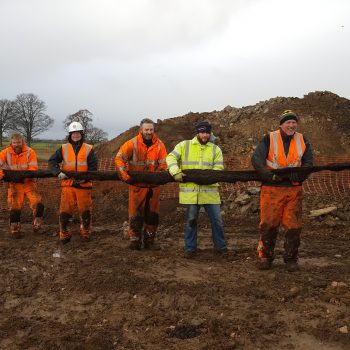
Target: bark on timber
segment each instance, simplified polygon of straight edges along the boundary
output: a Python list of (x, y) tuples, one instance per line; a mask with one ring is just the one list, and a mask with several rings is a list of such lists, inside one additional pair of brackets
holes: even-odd
[[(218, 182), (227, 182), (232, 183), (240, 181), (242, 182), (253, 181), (261, 181), (259, 174), (253, 170), (229, 171), (201, 170), (184, 170), (186, 182), (194, 182), (198, 184), (210, 184)], [(287, 180), (289, 174), (294, 173), (305, 173), (310, 174), (314, 172), (325, 171), (337, 171), (350, 170), (350, 163), (338, 163), (319, 166), (292, 168), (277, 169), (272, 172)], [(172, 177), (167, 171), (151, 173), (149, 172), (129, 172), (135, 183), (142, 183), (162, 185), (174, 181)], [(25, 178), (47, 178), (56, 177), (48, 170), (26, 171), (17, 171), (4, 169), (4, 176), (3, 181), (8, 182), (20, 182)], [(95, 172), (87, 172), (83, 173), (67, 172), (67, 176), (79, 180), (107, 181), (113, 180), (120, 181), (118, 172), (112, 171), (97, 171)]]

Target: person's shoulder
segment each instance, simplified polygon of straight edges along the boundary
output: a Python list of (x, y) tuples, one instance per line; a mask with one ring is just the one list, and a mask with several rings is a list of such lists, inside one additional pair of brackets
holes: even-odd
[(185, 146), (185, 144), (190, 142), (192, 140), (183, 140), (179, 142), (178, 142), (175, 147), (181, 147)]
[(265, 143), (265, 144), (271, 141), (270, 140), (271, 135), (275, 132), (273, 131), (266, 131), (266, 133), (261, 137), (260, 141), (261, 143)]
[(137, 136), (134, 137), (124, 142), (121, 146), (122, 147), (128, 147), (133, 146), (135, 141), (137, 140)]
[(209, 142), (206, 144), (212, 148), (215, 148), (216, 151), (221, 151), (222, 153), (222, 150), (219, 145), (216, 144), (212, 142)]
[(309, 144), (309, 140), (307, 136), (305, 136), (305, 134), (298, 132), (298, 133), (303, 139), (305, 144)]

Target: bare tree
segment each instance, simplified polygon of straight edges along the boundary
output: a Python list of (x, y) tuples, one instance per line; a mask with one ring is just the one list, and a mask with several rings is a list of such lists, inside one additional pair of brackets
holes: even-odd
[(15, 100), (13, 104), (13, 113), (14, 119), (12, 120), (11, 127), (12, 130), (18, 132), (23, 135), (26, 139), (28, 144), (30, 145), (34, 137), (42, 133), (52, 127), (54, 120), (48, 116), (45, 112), (47, 108), (45, 102), (41, 101), (38, 96), (31, 93), (27, 94), (21, 94), (17, 95)]
[(11, 128), (11, 124), (13, 119), (13, 115), (12, 111), (13, 107), (13, 102), (9, 100), (5, 99), (1, 99), (0, 102), (0, 146), (3, 146), (3, 138), (7, 131), (8, 132)]
[(87, 130), (91, 127), (92, 127), (93, 115), (90, 111), (86, 109), (82, 109), (77, 112), (66, 117), (64, 121), (63, 120), (64, 128), (68, 133), (68, 126), (73, 122), (77, 122), (81, 123), (86, 133)]
[(77, 112), (66, 117), (63, 122), (65, 130), (68, 132), (68, 128), (69, 124), (75, 121), (81, 123), (84, 129), (85, 138), (88, 143), (94, 144), (102, 142), (108, 140), (108, 133), (99, 128), (93, 126), (93, 120), (94, 116), (90, 111), (86, 109), (82, 109)]
[(92, 127), (89, 131), (88, 136), (87, 134), (87, 139), (91, 144), (95, 144), (103, 142), (108, 140), (108, 136), (107, 132), (106, 132), (101, 129), (96, 127)]

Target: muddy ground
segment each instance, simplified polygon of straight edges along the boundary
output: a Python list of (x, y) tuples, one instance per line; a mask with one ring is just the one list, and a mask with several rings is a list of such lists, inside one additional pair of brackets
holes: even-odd
[(346, 330), (350, 331), (350, 230), (348, 222), (338, 221), (330, 227), (319, 220), (306, 218), (300, 253), (301, 272), (286, 273), (282, 259), (282, 233), (279, 238), (275, 263), (271, 271), (259, 271), (255, 268), (258, 215), (238, 217), (225, 212), (226, 233), (231, 251), (228, 258), (219, 257), (212, 249), (209, 224), (201, 213), (199, 244), (201, 251), (194, 260), (183, 259), (182, 236), (184, 211), (175, 200), (162, 201), (163, 213), (159, 234), (162, 251), (127, 251), (127, 241), (123, 239), (126, 211), (120, 212), (108, 223), (102, 225), (95, 221), (94, 242), (80, 243), (76, 227), (72, 242), (62, 247), (53, 234), (57, 232), (56, 224), (46, 225), (44, 234), (33, 234), (29, 223), (23, 224), (25, 239), (12, 240), (7, 233), (7, 213), (1, 213), (0, 251), (0, 349), (92, 349), (180, 349), (184, 350), (205, 349), (296, 349), (331, 350), (350, 348), (350, 337)]

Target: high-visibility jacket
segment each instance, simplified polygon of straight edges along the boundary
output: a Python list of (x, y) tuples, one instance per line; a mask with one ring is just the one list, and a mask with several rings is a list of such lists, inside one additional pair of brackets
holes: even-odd
[[(170, 174), (173, 176), (183, 170), (190, 169), (197, 169), (224, 170), (222, 150), (218, 146), (210, 142), (204, 145), (200, 144), (196, 136), (191, 140), (185, 140), (176, 145), (174, 149), (166, 158)], [(200, 185), (190, 182), (180, 183), (179, 203), (184, 204), (220, 204), (219, 184), (217, 183), (209, 185)]]
[(276, 169), (290, 167), (300, 167), (303, 155), (305, 151), (306, 147), (304, 140), (303, 135), (297, 132), (296, 131), (291, 140), (287, 158), (284, 150), (283, 142), (280, 130), (276, 131), (270, 132), (270, 147), (268, 155), (266, 161), (266, 167), (270, 169)]
[[(28, 170), (38, 170), (38, 166), (37, 157), (35, 151), (30, 148), (25, 144), (23, 144), (21, 153), (17, 154), (11, 145), (9, 145), (4, 149), (0, 153), (0, 166), (4, 166), (11, 170), (21, 171)], [(30, 179), (25, 179), (25, 182), (30, 182)]]
[[(88, 172), (88, 156), (92, 149), (91, 145), (84, 143), (81, 146), (78, 153), (76, 155), (73, 148), (72, 143), (67, 143), (62, 145), (61, 150), (62, 148), (62, 171), (73, 172)], [(66, 179), (61, 181), (61, 186), (72, 186), (75, 179)], [(84, 187), (91, 188), (92, 186), (92, 181), (88, 181), (83, 183), (79, 184), (79, 187)]]
[(124, 181), (128, 180), (129, 178), (127, 171), (142, 171), (153, 172), (167, 169), (166, 160), (167, 152), (164, 143), (157, 138), (156, 134), (153, 135), (152, 141), (152, 145), (148, 147), (144, 144), (141, 131), (137, 136), (124, 143), (120, 148), (115, 158), (115, 165), (121, 176)]

